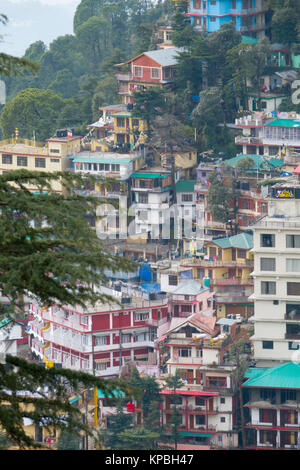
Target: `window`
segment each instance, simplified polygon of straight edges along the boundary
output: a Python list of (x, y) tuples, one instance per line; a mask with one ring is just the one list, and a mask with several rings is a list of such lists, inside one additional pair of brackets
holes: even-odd
[(287, 295), (300, 295), (300, 283), (298, 282), (287, 282)]
[(158, 68), (151, 68), (151, 78), (155, 78), (159, 79), (160, 77), (160, 69)]
[(80, 318), (80, 322), (82, 325), (86, 325), (87, 327), (88, 323), (88, 315), (82, 315)]
[(193, 8), (196, 9), (200, 9), (201, 7), (201, 0), (194, 0), (193, 3)]
[(242, 208), (245, 209), (250, 209), (251, 207), (251, 203), (250, 199), (242, 199)]
[(176, 275), (169, 275), (169, 285), (173, 286), (177, 286), (178, 284), (178, 279)]
[(108, 340), (107, 336), (95, 336), (95, 345), (97, 346), (101, 345), (105, 345), (108, 344), (107, 338)]
[(294, 341), (290, 341), (288, 344), (288, 349), (291, 350), (299, 350), (299, 342)]
[(134, 69), (134, 75), (137, 77), (142, 77), (143, 75), (143, 68), (138, 66), (135, 66)]
[(117, 120), (117, 127), (121, 127), (124, 128), (125, 126), (125, 118), (118, 117)]
[(261, 247), (275, 247), (275, 235), (273, 234), (261, 234)]
[(35, 167), (38, 168), (46, 168), (46, 159), (44, 158), (35, 158)]
[(226, 422), (226, 418), (225, 417), (221, 417), (220, 420), (221, 423), (225, 423)]
[(204, 425), (206, 424), (205, 419), (205, 415), (196, 415), (195, 424), (198, 425)]
[(139, 203), (148, 204), (148, 194), (146, 193), (147, 194), (143, 193), (140, 193), (139, 196)]
[(52, 163), (59, 163), (60, 161), (60, 159), (55, 159), (51, 158), (50, 161)]
[(265, 349), (273, 349), (273, 341), (262, 341), (262, 348)]
[(260, 267), (261, 271), (276, 271), (276, 259), (274, 258), (260, 258)]
[(27, 166), (28, 164), (28, 158), (25, 156), (17, 156), (17, 166)]
[(12, 155), (8, 154), (2, 154), (2, 164), (12, 164)]
[(102, 363), (96, 362), (95, 367), (97, 371), (102, 371), (106, 370), (109, 366), (110, 363), (108, 362), (104, 362)]
[(131, 334), (121, 334), (121, 342), (123, 343), (127, 343), (131, 342)]
[(205, 399), (204, 399), (200, 397), (195, 397), (195, 405), (198, 406), (205, 406)]
[(300, 248), (300, 235), (286, 235), (286, 248)]
[(120, 165), (118, 164), (112, 164), (111, 167), (111, 171), (116, 172), (120, 171)]
[(264, 295), (275, 295), (276, 293), (276, 282), (270, 281), (262, 281), (261, 284), (261, 294)]
[(167, 80), (171, 78), (171, 69), (169, 68), (164, 68), (163, 72), (164, 74), (164, 79)]
[(217, 21), (216, 20), (216, 17), (210, 17), (210, 21), (213, 22)]
[(182, 349), (178, 349), (178, 356), (181, 357), (191, 357), (191, 348), (180, 348)]
[(191, 194), (182, 194), (182, 202), (192, 202), (193, 200), (193, 195)]
[(286, 271), (289, 272), (300, 272), (300, 259), (286, 259)]
[(245, 259), (246, 257), (246, 250), (240, 249), (238, 249), (237, 252), (237, 257), (240, 258)]
[(220, 398), (220, 403), (223, 404), (225, 404), (225, 398), (223, 397)]
[(135, 321), (144, 321), (148, 319), (149, 317), (149, 312), (136, 312), (135, 315)]
[(50, 149), (50, 153), (60, 153), (60, 150), (58, 149)]

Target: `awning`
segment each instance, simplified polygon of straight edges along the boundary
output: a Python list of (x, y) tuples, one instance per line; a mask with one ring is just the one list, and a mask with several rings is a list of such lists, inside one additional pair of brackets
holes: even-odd
[(200, 433), (190, 432), (179, 432), (180, 436), (193, 437), (209, 437), (213, 434), (209, 433), (204, 433), (198, 432)]

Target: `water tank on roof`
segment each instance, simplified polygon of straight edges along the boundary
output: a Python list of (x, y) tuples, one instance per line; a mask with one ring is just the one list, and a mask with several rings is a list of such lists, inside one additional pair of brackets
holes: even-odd
[(203, 287), (210, 287), (210, 279), (209, 277), (205, 277), (204, 279), (203, 277)]

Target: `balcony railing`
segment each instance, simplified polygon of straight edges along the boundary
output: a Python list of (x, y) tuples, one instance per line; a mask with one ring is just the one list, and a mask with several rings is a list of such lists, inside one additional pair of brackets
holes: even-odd
[(116, 75), (116, 79), (119, 81), (127, 81), (127, 82), (133, 79), (133, 77), (131, 73), (117, 73)]
[(247, 284), (248, 285), (252, 285), (254, 284), (254, 280), (250, 278), (249, 279), (231, 278), (229, 279), (211, 279), (211, 283), (215, 285), (243, 285)]
[(243, 261), (245, 262), (237, 261), (213, 260), (206, 260), (195, 258), (189, 259), (191, 258), (187, 259), (183, 259), (180, 264), (184, 266), (215, 267), (246, 267), (253, 268), (254, 264), (254, 261), (248, 260)]
[(258, 138), (252, 137), (237, 136), (236, 138), (235, 136), (235, 143), (238, 145), (260, 145), (262, 144), (262, 140)]

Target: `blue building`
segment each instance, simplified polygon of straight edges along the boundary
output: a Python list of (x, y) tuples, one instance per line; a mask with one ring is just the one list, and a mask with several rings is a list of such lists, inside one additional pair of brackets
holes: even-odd
[(266, 4), (266, 0), (190, 0), (190, 6), (188, 15), (191, 17), (191, 22), (197, 31), (216, 32), (224, 23), (233, 21), (237, 31), (249, 36), (260, 38), (264, 36), (264, 32), (266, 28), (265, 16), (267, 9)]

